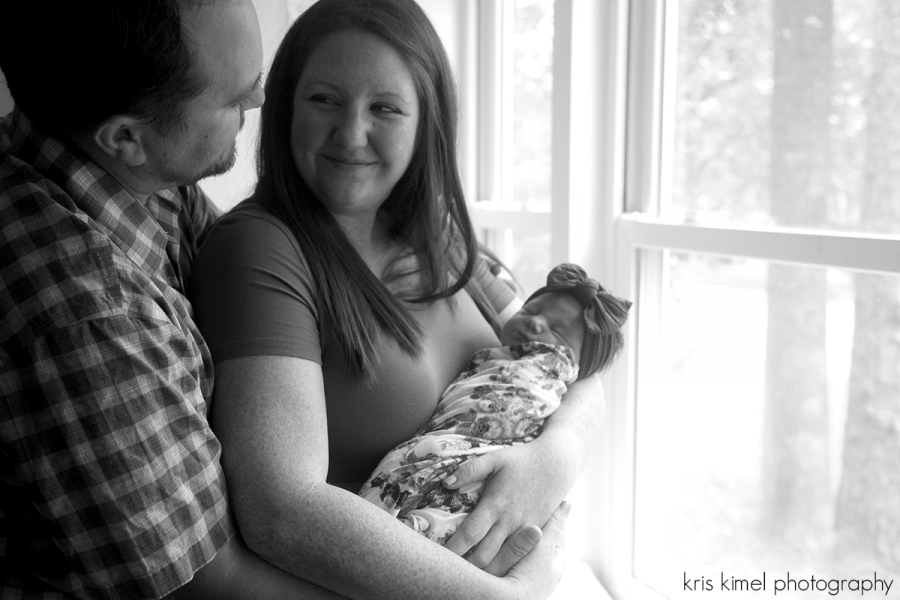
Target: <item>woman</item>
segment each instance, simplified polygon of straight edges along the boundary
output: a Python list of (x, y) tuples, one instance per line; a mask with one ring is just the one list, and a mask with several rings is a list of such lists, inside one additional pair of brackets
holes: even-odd
[(223, 461), (238, 526), (251, 549), (285, 570), (353, 598), (508, 598), (545, 596), (558, 573), (549, 569), (555, 544), (542, 543), (502, 578), (515, 556), (536, 543), (541, 525), (554, 515), (580, 470), (601, 413), (602, 390), (595, 380), (574, 385), (563, 406), (548, 422), (539, 441), (463, 464), (452, 487), (487, 479), (483, 500), (445, 549), (421, 537), (355, 494), (383, 455), (427, 421), (441, 393), (477, 349), (498, 344), (494, 327), (521, 305), (479, 256), (458, 178), (455, 154), (456, 100), (449, 63), (435, 31), (414, 0), (321, 0), (301, 16), (284, 38), (267, 79), (260, 143), (259, 182), (254, 196), (225, 217), (208, 238), (195, 266), (193, 299), (196, 315), (216, 361), (216, 389), (210, 418), (223, 446)]

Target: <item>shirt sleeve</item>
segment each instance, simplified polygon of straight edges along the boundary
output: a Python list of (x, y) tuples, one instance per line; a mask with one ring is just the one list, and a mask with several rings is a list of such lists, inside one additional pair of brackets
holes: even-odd
[(182, 203), (182, 209), (179, 215), (179, 227), (181, 234), (179, 264), (185, 282), (189, 281), (198, 250), (218, 218), (222, 216), (222, 212), (201, 189), (197, 184), (183, 186), (178, 188)]
[(481, 254), (474, 270), (473, 277), (498, 315), (500, 325), (504, 323), (512, 313), (516, 312), (521, 307), (522, 302), (518, 295), (518, 286), (500, 263), (493, 260), (486, 254)]
[(320, 341), (320, 309), (306, 262), (293, 235), (281, 221), (263, 210), (244, 204), (225, 216), (212, 231), (199, 254), (189, 292), (197, 323), (209, 346), (215, 362), (243, 356), (262, 355), (292, 356), (321, 363), (322, 349)]
[(17, 368), (3, 371), (0, 436), (0, 493), (3, 497), (5, 577), (22, 577), (15, 587), (38, 589), (51, 587), (78, 598), (158, 598), (186, 583), (233, 534), (219, 460), (220, 448), (207, 423), (205, 402), (198, 376), (202, 363), (196, 343), (170, 321), (124, 314), (109, 314), (48, 332), (17, 351), (15, 357), (0, 356), (0, 361), (13, 360)]

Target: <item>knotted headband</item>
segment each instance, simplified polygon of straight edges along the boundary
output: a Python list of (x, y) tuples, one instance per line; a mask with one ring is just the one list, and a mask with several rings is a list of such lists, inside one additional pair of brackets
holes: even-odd
[(584, 270), (576, 264), (563, 263), (553, 268), (547, 278), (547, 284), (532, 294), (525, 303), (542, 294), (553, 292), (567, 293), (575, 297), (584, 307), (583, 314), (586, 328), (579, 366), (579, 379), (586, 377), (608, 363), (616, 354), (621, 344), (621, 336), (619, 332), (627, 319), (629, 309), (633, 305), (630, 301), (618, 298), (607, 292), (596, 280), (589, 278)]

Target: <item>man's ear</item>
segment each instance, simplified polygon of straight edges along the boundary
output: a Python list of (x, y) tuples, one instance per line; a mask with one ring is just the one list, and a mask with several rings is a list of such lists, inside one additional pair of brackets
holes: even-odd
[(108, 118), (95, 128), (92, 138), (97, 145), (104, 153), (126, 165), (134, 167), (144, 164), (147, 160), (146, 151), (143, 144), (143, 138), (147, 125), (133, 117), (122, 115), (115, 115)]

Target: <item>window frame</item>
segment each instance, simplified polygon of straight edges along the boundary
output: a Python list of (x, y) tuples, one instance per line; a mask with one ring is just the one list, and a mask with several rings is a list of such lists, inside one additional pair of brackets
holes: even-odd
[[(653, 364), (669, 253), (681, 251), (877, 273), (900, 274), (900, 236), (790, 229), (688, 224), (659, 218), (660, 208), (671, 196), (671, 175), (673, 67), (663, 57), (676, 55), (678, 0), (555, 0), (555, 17), (551, 216), (510, 211), (494, 202), (471, 203), (473, 219), (479, 227), (550, 231), (552, 262), (579, 262), (618, 293), (636, 302), (625, 331), (626, 349), (619, 361), (603, 376), (607, 409), (602, 435), (572, 496), (575, 507), (569, 524), (568, 554), (587, 561), (613, 596), (625, 600), (663, 599), (662, 595), (633, 577), (636, 431), (639, 368)], [(499, 124), (491, 118), (501, 110), (502, 86), (495, 77), (501, 63), (497, 25), (504, 0), (479, 0), (476, 47), (481, 66), (485, 56), (493, 57), (479, 79), (477, 112), (482, 136), (476, 149), (477, 199), (495, 201), (503, 195), (491, 170), (501, 168), (502, 132), (483, 133)], [(572, 541), (572, 532), (591, 532)]]

